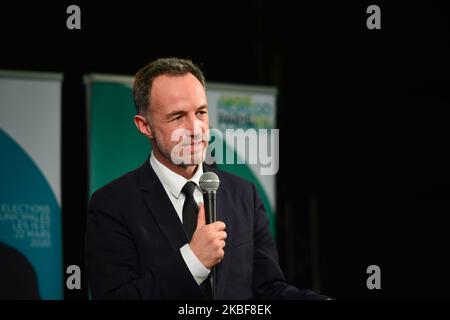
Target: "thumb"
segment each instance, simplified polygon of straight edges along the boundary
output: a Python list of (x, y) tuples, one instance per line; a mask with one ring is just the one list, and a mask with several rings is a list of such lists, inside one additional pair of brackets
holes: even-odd
[(197, 218), (197, 229), (205, 225), (206, 225), (206, 221), (205, 214), (204, 204), (203, 203), (199, 205), (199, 210)]

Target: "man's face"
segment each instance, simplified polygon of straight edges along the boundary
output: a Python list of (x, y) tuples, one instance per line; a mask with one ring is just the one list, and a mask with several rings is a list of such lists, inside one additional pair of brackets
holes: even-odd
[(150, 101), (151, 105), (150, 112), (153, 146), (156, 152), (172, 163), (178, 165), (187, 166), (201, 163), (204, 159), (204, 155), (208, 144), (209, 125), (207, 101), (205, 91), (202, 85), (194, 75), (190, 74), (179, 76), (174, 76), (162, 75), (155, 78), (153, 82), (150, 97)]

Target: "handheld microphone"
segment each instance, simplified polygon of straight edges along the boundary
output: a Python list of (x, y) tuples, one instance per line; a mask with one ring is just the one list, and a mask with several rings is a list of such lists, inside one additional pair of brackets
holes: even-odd
[(215, 173), (211, 172), (207, 172), (201, 175), (199, 182), (199, 185), (202, 191), (203, 195), (205, 209), (206, 221), (208, 224), (216, 221), (216, 192), (219, 186), (220, 182), (219, 178)]
[[(220, 180), (216, 174), (212, 172), (205, 172), (200, 178), (199, 185), (202, 190), (205, 210), (206, 222), (209, 224), (215, 222), (217, 217), (216, 212), (216, 192), (220, 184)], [(211, 289), (212, 299), (215, 300), (216, 294), (215, 290), (216, 286), (216, 269), (214, 266), (211, 271), (211, 275), (210, 279), (211, 283)]]

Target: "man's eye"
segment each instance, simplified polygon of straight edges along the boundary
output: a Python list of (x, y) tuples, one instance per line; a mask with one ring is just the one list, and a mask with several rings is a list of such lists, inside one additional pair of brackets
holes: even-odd
[(177, 116), (173, 118), (172, 117), (172, 121), (178, 120), (182, 118), (181, 117), (183, 116), (179, 115)]

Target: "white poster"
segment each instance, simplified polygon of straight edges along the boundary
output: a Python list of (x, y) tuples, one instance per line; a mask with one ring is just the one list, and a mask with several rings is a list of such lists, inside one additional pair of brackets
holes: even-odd
[[(63, 299), (61, 216), (61, 86), (62, 76), (58, 74), (14, 72), (0, 71), (0, 196), (0, 242), (14, 250), (28, 261), (35, 273), (40, 297), (44, 299)], [(19, 277), (22, 271), (18, 267), (12, 277)]]
[[(222, 143), (227, 151), (218, 156), (219, 148), (216, 144), (215, 160), (219, 168), (240, 176), (252, 182), (255, 186), (263, 202), (270, 221), (272, 231), (275, 236), (276, 186), (276, 176), (279, 164), (278, 152), (279, 133), (276, 127), (276, 100), (277, 92), (276, 88), (228, 84), (208, 83), (207, 86), (210, 126), (218, 131), (213, 131), (211, 135), (218, 135), (217, 143)], [(215, 147), (213, 142), (210, 147)]]

